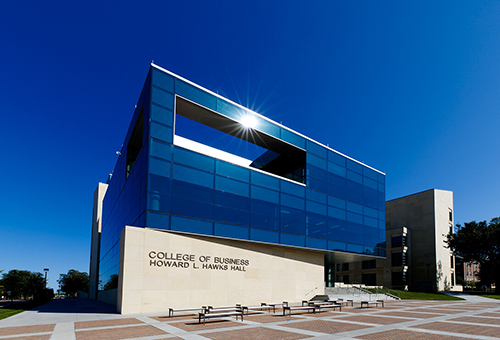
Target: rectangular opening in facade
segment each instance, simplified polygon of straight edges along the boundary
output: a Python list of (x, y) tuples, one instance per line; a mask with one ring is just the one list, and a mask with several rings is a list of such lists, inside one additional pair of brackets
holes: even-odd
[(240, 165), (254, 168), (301, 183), (305, 184), (306, 152), (301, 149), (251, 127), (199, 105), (181, 97), (176, 96), (176, 110), (174, 144), (186, 148)]
[(126, 178), (128, 178), (133, 167), (142, 148), (143, 136), (143, 120), (144, 114), (142, 109), (136, 122), (130, 138), (127, 147), (126, 173)]

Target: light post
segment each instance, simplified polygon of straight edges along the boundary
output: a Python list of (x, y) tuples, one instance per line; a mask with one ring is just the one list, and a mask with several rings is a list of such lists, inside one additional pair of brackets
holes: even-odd
[(46, 290), (47, 286), (47, 277), (49, 270), (49, 268), (44, 268), (45, 276), (45, 287), (44, 287)]

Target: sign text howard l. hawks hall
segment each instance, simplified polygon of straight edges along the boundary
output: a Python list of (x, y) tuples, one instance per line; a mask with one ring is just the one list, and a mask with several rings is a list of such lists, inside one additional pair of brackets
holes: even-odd
[(149, 266), (154, 267), (177, 268), (187, 268), (207, 270), (238, 271), (246, 271), (246, 267), (251, 263), (248, 259), (241, 259), (204, 255), (199, 255), (180, 253), (161, 252), (155, 251), (150, 251), (148, 255)]

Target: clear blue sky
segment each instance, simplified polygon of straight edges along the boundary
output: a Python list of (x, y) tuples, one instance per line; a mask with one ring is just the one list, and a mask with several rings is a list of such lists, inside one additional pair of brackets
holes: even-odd
[(57, 288), (56, 279), (71, 268), (88, 272), (93, 192), (98, 182), (105, 180), (113, 168), (151, 61), (173, 72), (251, 108), (293, 129), (386, 173), (387, 200), (433, 188), (454, 191), (455, 223), (499, 217), (500, 119), (500, 2), (492, 1), (168, 1), (18, 1), (0, 2), (0, 270), (23, 269), (43, 272), (44, 267), (50, 268), (48, 285)]

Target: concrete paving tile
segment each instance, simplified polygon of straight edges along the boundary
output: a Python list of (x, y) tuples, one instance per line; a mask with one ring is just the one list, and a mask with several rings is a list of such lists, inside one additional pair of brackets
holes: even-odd
[(413, 319), (408, 319), (391, 317), (387, 317), (371, 315), (357, 315), (353, 316), (349, 316), (336, 319), (338, 321), (346, 320), (360, 323), (377, 324), (386, 325), (406, 322), (411, 321), (413, 321)]
[(53, 332), (56, 324), (46, 324), (44, 325), (21, 326), (11, 327), (6, 327), (0, 328), (0, 336), (17, 335), (23, 334), (36, 333)]
[(397, 329), (395, 330), (391, 330), (374, 333), (358, 336), (356, 338), (367, 340), (420, 340), (424, 339), (429, 340), (470, 340), (470, 338), (466, 338), (454, 336), (449, 336), (438, 334), (420, 333), (420, 332), (404, 330)]
[(168, 333), (150, 325), (141, 325), (139, 326), (131, 326), (127, 327), (115, 328), (92, 330), (81, 330), (75, 332), (76, 336), (76, 340), (109, 340), (130, 339), (149, 336), (163, 335)]
[(291, 340), (309, 338), (310, 336), (291, 332), (272, 329), (261, 327), (256, 328), (227, 331), (215, 332), (204, 334), (202, 336), (215, 340), (231, 340), (235, 339), (256, 340), (264, 339), (283, 340)]
[(484, 326), (465, 324), (460, 324), (449, 322), (431, 322), (433, 323), (421, 324), (423, 325), (411, 326), (414, 328), (418, 328), (422, 329), (433, 330), (443, 332), (456, 333), (462, 335), (468, 334), (473, 335), (477, 335), (493, 337), (500, 337), (500, 327)]
[(50, 340), (51, 338), (51, 334), (46, 334), (42, 335), (37, 335), (16, 337), (2, 338), (2, 340)]
[(404, 311), (398, 311), (382, 312), (377, 314), (377, 315), (382, 316), (390, 316), (403, 317), (419, 319), (432, 318), (442, 316), (442, 314), (432, 313), (420, 313), (403, 310)]
[[(492, 318), (473, 316), (468, 316), (466, 317), (462, 317), (451, 319), (446, 320), (449, 321), (460, 322), (471, 323), (488, 324), (493, 325), (500, 325), (500, 318), (496, 319), (497, 318)], [(498, 329), (500, 336), (500, 328), (499, 331)]]
[(200, 331), (213, 329), (231, 327), (240, 326), (245, 325), (241, 322), (237, 322), (221, 319), (209, 319), (205, 324), (201, 323), (198, 323), (198, 320), (194, 321), (172, 323), (169, 325), (188, 331)]
[(338, 322), (334, 321), (326, 320), (313, 320), (311, 321), (299, 322), (283, 325), (283, 327), (287, 327), (307, 330), (322, 333), (332, 334), (367, 328), (374, 327), (372, 326), (361, 325), (355, 324)]
[(304, 318), (300, 317), (288, 316), (269, 314), (261, 314), (263, 315), (258, 315), (248, 316), (244, 318), (245, 322), (247, 320), (249, 321), (261, 323), (285, 322), (291, 320), (300, 320)]
[(93, 328), (103, 327), (118, 326), (123, 325), (140, 324), (144, 322), (134, 318), (126, 318), (124, 319), (119, 319), (101, 320), (91, 321), (75, 322), (74, 325), (75, 330)]
[(476, 314), (476, 316), (484, 316), (491, 317), (500, 318), (500, 312), (485, 312), (487, 313)]

